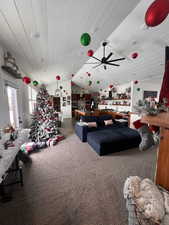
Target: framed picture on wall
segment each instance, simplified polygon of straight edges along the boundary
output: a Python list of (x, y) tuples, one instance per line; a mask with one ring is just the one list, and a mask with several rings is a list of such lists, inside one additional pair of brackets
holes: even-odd
[(66, 102), (63, 102), (62, 105), (64, 108), (66, 106)]
[(144, 91), (143, 96), (144, 99), (151, 97), (153, 98), (157, 98), (157, 96), (158, 92), (156, 91)]
[(66, 97), (63, 97), (63, 101), (66, 101)]
[(67, 96), (67, 101), (70, 101), (70, 96)]
[(67, 105), (70, 105), (70, 101), (67, 101)]

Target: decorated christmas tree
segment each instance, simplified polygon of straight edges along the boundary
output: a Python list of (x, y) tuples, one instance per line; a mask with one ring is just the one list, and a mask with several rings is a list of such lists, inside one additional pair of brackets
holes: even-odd
[(52, 104), (50, 100), (50, 97), (45, 86), (46, 85), (41, 85), (41, 86), (37, 95), (36, 100), (36, 106), (32, 116), (32, 121), (30, 133), (30, 139), (35, 142), (46, 142), (50, 139), (52, 139), (56, 138), (59, 133), (58, 127), (57, 124), (58, 117), (58, 113), (53, 109)]

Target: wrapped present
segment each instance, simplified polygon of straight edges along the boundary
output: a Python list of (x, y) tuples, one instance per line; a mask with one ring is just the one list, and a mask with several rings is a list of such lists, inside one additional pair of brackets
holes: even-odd
[(36, 150), (36, 143), (34, 142), (28, 142), (30, 143), (25, 143), (21, 145), (20, 150), (21, 148), (21, 151), (25, 152), (29, 152), (28, 153), (33, 151)]

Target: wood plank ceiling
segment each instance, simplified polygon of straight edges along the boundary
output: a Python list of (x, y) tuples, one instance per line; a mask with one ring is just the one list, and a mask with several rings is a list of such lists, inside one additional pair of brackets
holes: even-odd
[(42, 82), (49, 84), (55, 81), (55, 75), (60, 74), (63, 80), (71, 78), (71, 73), (75, 74), (87, 60), (86, 51), (87, 48), (80, 46), (80, 37), (83, 32), (89, 32), (93, 38), (90, 47), (95, 50), (99, 47), (101, 42), (107, 38), (117, 27), (134, 8), (138, 2), (137, 0), (132, 0), (124, 2), (124, 0), (75, 0), (35, 0), (7, 0), (1, 1), (0, 8), (0, 44), (6, 49), (13, 53), (17, 60), (22, 71), (26, 74)]

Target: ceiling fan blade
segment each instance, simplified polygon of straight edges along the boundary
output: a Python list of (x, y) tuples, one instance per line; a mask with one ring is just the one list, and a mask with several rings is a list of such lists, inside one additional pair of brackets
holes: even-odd
[(124, 60), (127, 58), (118, 58), (120, 59), (116, 59), (108, 61), (109, 62), (114, 62)]
[(106, 62), (113, 54), (112, 51), (106, 58)]
[(93, 58), (99, 61), (100, 63), (101, 61), (101, 60), (93, 56), (90, 56)]
[(91, 68), (96, 68), (102, 64), (102, 63), (99, 64)]
[(103, 57), (105, 57), (105, 45), (103, 45)]
[(84, 63), (87, 64), (98, 64), (100, 62), (90, 62), (88, 63)]
[(121, 65), (117, 64), (107, 62), (106, 64), (115, 66), (119, 66)]

